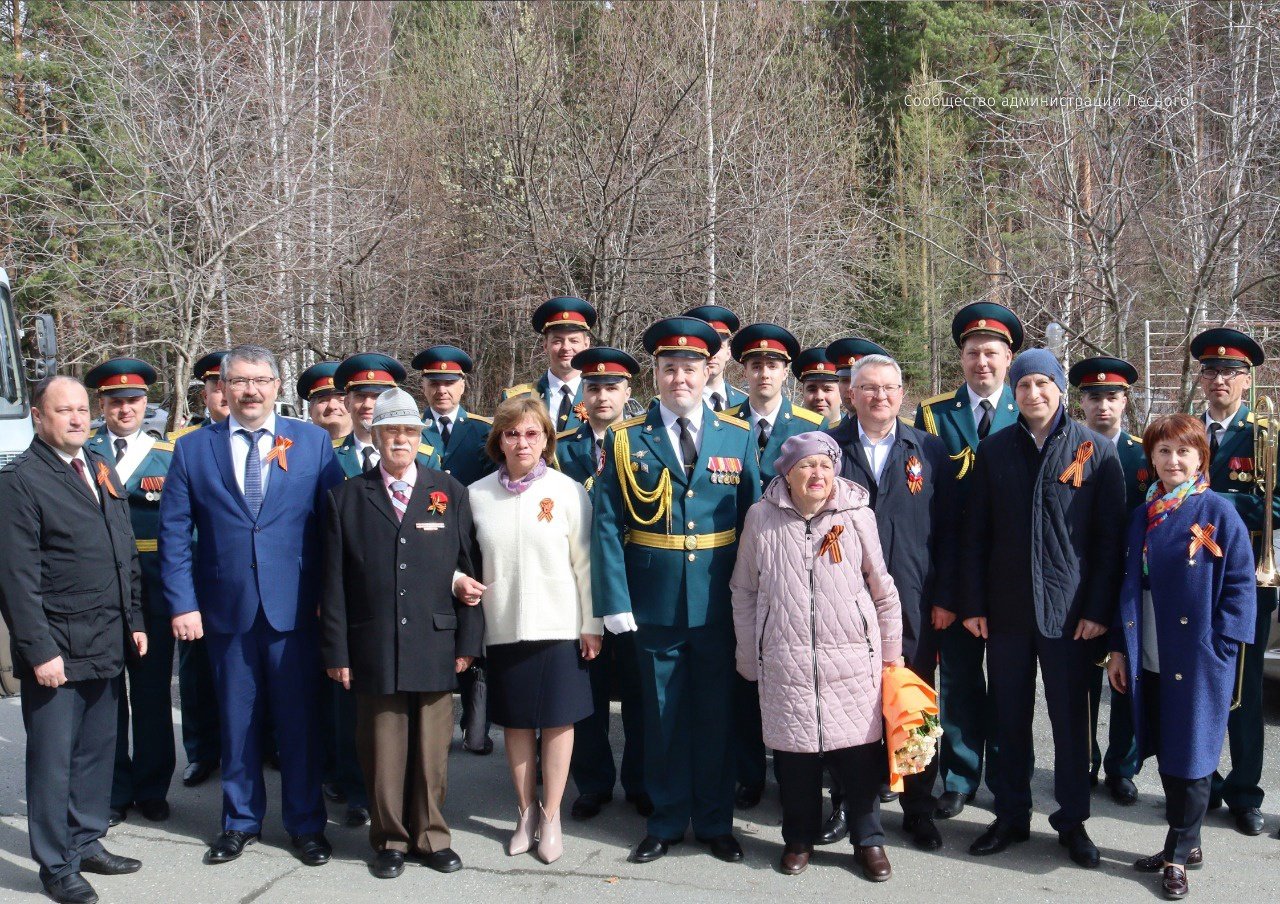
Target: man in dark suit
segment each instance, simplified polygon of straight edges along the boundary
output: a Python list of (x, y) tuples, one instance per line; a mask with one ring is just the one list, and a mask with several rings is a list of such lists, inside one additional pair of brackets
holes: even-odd
[[(222, 361), (221, 376), (231, 411), (226, 421), (185, 434), (177, 442), (161, 504), (160, 567), (177, 639), (206, 638), (222, 717), (223, 832), (206, 853), (206, 863), (224, 863), (239, 857), (245, 845), (258, 839), (266, 810), (261, 729), (269, 703), (280, 749), (284, 824), (305, 865), (328, 863), (332, 851), (324, 835), (326, 816), (321, 786), (317, 709), (320, 671), (316, 615), (320, 575), (319, 538), (320, 516), (327, 490), (343, 480), (327, 432), (313, 425), (274, 415), (280, 382), (275, 358), (264, 348), (248, 345), (233, 348)], [(193, 551), (192, 538), (198, 531), (200, 542)]]
[(0, 610), (10, 633), (15, 675), (21, 683), (21, 703), (26, 735), (26, 787), (30, 848), (46, 892), (59, 903), (90, 904), (99, 898), (81, 873), (113, 875), (138, 871), (139, 861), (107, 853), (100, 840), (107, 830), (114, 759), (120, 678), (128, 651), (145, 656), (147, 641), (142, 619), (140, 573), (126, 493), (109, 460), (85, 448), (91, 417), (86, 389), (71, 377), (51, 376), (37, 384), (32, 397), (36, 437), (24, 453), (0, 470), (0, 550)]
[(401, 389), (390, 389), (379, 396), (372, 416), (373, 436), (380, 458), (380, 466), (330, 491), (324, 538), (324, 583), (321, 610), (323, 659), (329, 676), (355, 695), (356, 739), (370, 800), (370, 840), (376, 854), (370, 868), (378, 878), (394, 878), (403, 871), (405, 855), (413, 850), (438, 872), (454, 872), (463, 864), (450, 845), (451, 835), (443, 816), (448, 751), (452, 735), (452, 694), (457, 678), (483, 650), (484, 624), (482, 607), (459, 600), (478, 600), (484, 586), (469, 576), (478, 572), (471, 515), (465, 488), (457, 479), (414, 461), (423, 425), (414, 399)]
[[(902, 601), (903, 655), (909, 668), (933, 686), (939, 649), (934, 625), (944, 617), (940, 610), (955, 611), (949, 596), (953, 585), (951, 556), (956, 542), (955, 467), (940, 439), (899, 419), (904, 393), (902, 370), (891, 357), (872, 353), (851, 364), (850, 393), (856, 415), (828, 433), (842, 446), (842, 476), (868, 489), (887, 566)], [(904, 811), (903, 827), (920, 850), (937, 850), (942, 839), (933, 818), (937, 802), (933, 789), (939, 766), (936, 756), (924, 772), (906, 777), (900, 800)]]

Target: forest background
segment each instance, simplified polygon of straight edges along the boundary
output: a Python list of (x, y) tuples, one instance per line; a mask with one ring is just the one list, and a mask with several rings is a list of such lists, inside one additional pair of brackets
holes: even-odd
[(1131, 420), (1192, 402), (1189, 336), (1223, 322), (1252, 330), (1274, 356), (1280, 336), (1280, 9), (1266, 2), (715, 2), (115, 2), (0, 0), (0, 265), (8, 268), (20, 313), (51, 312), (56, 321), (64, 370), (75, 374), (116, 353), (148, 359), (164, 377), (154, 396), (184, 418), (192, 364), (203, 352), (252, 339), (281, 354), (287, 393), (299, 371), (315, 361), (376, 349), (407, 361), (426, 344), (454, 342), (477, 359), (468, 405), (487, 412), (501, 389), (543, 369), (528, 315), (547, 296), (579, 294), (600, 310), (596, 341), (634, 350), (647, 323), (702, 303), (726, 304), (742, 318), (785, 324), (808, 346), (861, 334), (888, 346), (907, 369), (913, 399), (953, 386), (958, 379), (949, 318), (963, 303), (990, 298), (1018, 311), (1034, 344), (1059, 323), (1063, 358), (1118, 354), (1145, 370)]

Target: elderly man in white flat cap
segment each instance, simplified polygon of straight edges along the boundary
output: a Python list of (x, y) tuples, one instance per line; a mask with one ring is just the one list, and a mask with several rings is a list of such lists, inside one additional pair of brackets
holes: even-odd
[(452, 872), (462, 867), (443, 816), (448, 751), (452, 734), (452, 698), (457, 676), (482, 652), (484, 621), (479, 601), (485, 587), (470, 576), (478, 572), (471, 512), (465, 487), (450, 476), (415, 461), (423, 425), (415, 400), (397, 387), (379, 394), (372, 419), (372, 438), (381, 458), (378, 466), (331, 489), (324, 537), (325, 571), (321, 608), (322, 654), (329, 677), (356, 692), (357, 705), (356, 743), (370, 798), (372, 873), (379, 878), (396, 878), (403, 870), (406, 855), (415, 855), (436, 871)]

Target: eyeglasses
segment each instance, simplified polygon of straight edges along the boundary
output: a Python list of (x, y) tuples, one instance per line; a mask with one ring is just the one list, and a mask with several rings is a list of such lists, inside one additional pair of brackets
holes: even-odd
[(1211, 383), (1220, 378), (1229, 383), (1238, 377), (1245, 375), (1246, 371), (1244, 368), (1237, 368), (1221, 369), (1209, 367), (1201, 370), (1199, 374), (1200, 378)]
[(227, 384), (233, 388), (240, 390), (246, 389), (251, 385), (260, 389), (264, 389), (276, 382), (276, 377), (233, 377), (226, 380)]
[(531, 430), (524, 431), (512, 430), (506, 430), (502, 434), (504, 441), (516, 446), (521, 439), (531, 445), (535, 443), (544, 436), (542, 430)]
[(883, 385), (865, 384), (859, 384), (856, 388), (860, 392), (866, 395), (874, 397), (883, 394), (887, 396), (891, 396), (903, 388), (903, 384), (887, 384)]

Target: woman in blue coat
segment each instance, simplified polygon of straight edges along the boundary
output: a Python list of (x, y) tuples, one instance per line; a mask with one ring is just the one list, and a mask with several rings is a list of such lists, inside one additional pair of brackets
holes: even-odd
[(1109, 678), (1116, 692), (1129, 693), (1137, 739), (1143, 757), (1155, 754), (1165, 793), (1169, 829), (1163, 851), (1135, 862), (1136, 870), (1161, 873), (1165, 898), (1179, 899), (1188, 894), (1186, 867), (1201, 865), (1200, 832), (1209, 802), (1211, 777), (1220, 757), (1234, 688), (1239, 649), (1253, 638), (1256, 600), (1254, 561), (1247, 529), (1232, 505), (1210, 490), (1207, 476), (1210, 454), (1202, 421), (1179, 413), (1157, 419), (1146, 430), (1142, 444), (1159, 481), (1149, 489), (1146, 504), (1135, 509), (1129, 526), (1125, 574), (1108, 667)]

